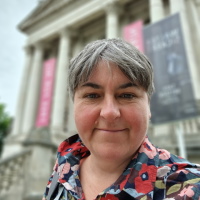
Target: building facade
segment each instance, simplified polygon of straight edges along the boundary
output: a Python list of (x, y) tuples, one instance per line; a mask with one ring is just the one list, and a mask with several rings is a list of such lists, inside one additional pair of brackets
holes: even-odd
[[(4, 148), (3, 156), (0, 162), (0, 200), (8, 200), (12, 199), (19, 200), (36, 200), (41, 199), (42, 194), (51, 171), (55, 160), (56, 149), (59, 143), (77, 131), (73, 119), (73, 104), (71, 99), (69, 98), (66, 84), (68, 63), (71, 57), (75, 55), (89, 42), (97, 39), (123, 37), (123, 27), (139, 19), (143, 21), (144, 26), (158, 21), (166, 17), (175, 13), (180, 13), (184, 38), (189, 65), (189, 69), (192, 79), (195, 100), (199, 109), (200, 105), (200, 92), (199, 88), (200, 84), (200, 68), (198, 64), (200, 61), (200, 0), (102, 0), (45, 0), (40, 2), (36, 8), (20, 23), (18, 28), (28, 36), (24, 49), (25, 55), (25, 63), (13, 129), (9, 137)], [(185, 142), (187, 157), (192, 161), (200, 163), (200, 117), (190, 118), (179, 123), (184, 133)], [(149, 135), (154, 144), (168, 149), (172, 152), (178, 154), (179, 150), (177, 138), (175, 134), (176, 130), (176, 123), (155, 126), (150, 124), (149, 131)]]

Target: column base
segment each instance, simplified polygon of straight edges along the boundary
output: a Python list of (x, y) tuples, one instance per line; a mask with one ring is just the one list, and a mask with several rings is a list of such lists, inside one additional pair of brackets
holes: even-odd
[(58, 146), (59, 144), (71, 136), (77, 133), (76, 131), (66, 131), (66, 132), (53, 128), (51, 128), (51, 134), (52, 142)]
[(31, 195), (27, 195), (27, 196), (22, 199), (24, 200), (41, 200), (42, 199), (42, 195), (40, 194), (33, 194)]
[(27, 136), (23, 134), (19, 135), (9, 135), (6, 139), (4, 143), (3, 150), (1, 157), (1, 159), (3, 159), (13, 156), (15, 154), (17, 154), (24, 150), (23, 142), (25, 141)]

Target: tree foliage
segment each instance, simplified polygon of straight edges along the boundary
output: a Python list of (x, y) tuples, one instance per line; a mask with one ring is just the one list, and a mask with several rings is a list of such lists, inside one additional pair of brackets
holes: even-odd
[(0, 157), (3, 149), (3, 143), (5, 138), (9, 133), (11, 125), (12, 119), (9, 115), (5, 110), (6, 107), (5, 104), (0, 103)]

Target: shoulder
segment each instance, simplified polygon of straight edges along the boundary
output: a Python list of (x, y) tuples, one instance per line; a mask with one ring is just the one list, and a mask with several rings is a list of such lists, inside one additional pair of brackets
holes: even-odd
[(167, 150), (163, 149), (158, 149), (159, 156), (159, 160), (158, 171), (162, 169), (166, 169), (164, 170), (168, 173), (164, 174), (168, 176), (168, 179), (177, 180), (180, 182), (182, 182), (193, 179), (194, 178), (200, 178), (200, 165), (198, 164), (192, 163), (186, 159), (183, 158), (170, 153)]
[(166, 180), (166, 193), (168, 197), (177, 197), (174, 199), (195, 199), (195, 200), (199, 199), (200, 195), (200, 169), (199, 167), (195, 168), (194, 166), (190, 165), (184, 167), (180, 167), (180, 169), (178, 169), (179, 167), (179, 165), (177, 165), (177, 171), (174, 172), (169, 175)]
[(67, 157), (73, 152), (76, 147), (77, 149), (77, 146), (80, 146), (81, 142), (80, 138), (79, 137), (77, 133), (76, 135), (74, 135), (70, 137), (65, 140), (58, 146), (57, 153), (57, 157), (59, 165), (66, 162)]
[(185, 159), (169, 153), (168, 151), (164, 150), (160, 150), (160, 158), (159, 156), (160, 165), (157, 172), (157, 180), (160, 180), (166, 190), (166, 196), (169, 200), (169, 198), (174, 199), (195, 199), (195, 200), (199, 199), (200, 193), (200, 165), (192, 163)]
[(79, 160), (83, 157), (89, 154), (89, 152), (88, 150), (82, 142), (78, 134), (77, 134), (70, 137), (64, 141), (59, 145), (57, 155), (58, 161), (58, 165), (60, 165), (64, 163), (66, 163), (66, 161), (70, 162), (71, 164), (74, 164), (72, 162), (74, 159), (78, 161)]
[(77, 144), (81, 142), (80, 138), (79, 137), (77, 133), (76, 135), (74, 135), (65, 140), (59, 145), (58, 150), (58, 154), (62, 155), (63, 156), (65, 155), (73, 149), (74, 144)]

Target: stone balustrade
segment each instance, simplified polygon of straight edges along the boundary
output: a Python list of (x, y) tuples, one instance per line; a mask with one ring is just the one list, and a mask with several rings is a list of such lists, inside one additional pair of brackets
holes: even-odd
[(185, 132), (186, 135), (189, 135), (194, 134), (192, 135), (197, 134), (199, 134), (200, 132), (200, 117), (192, 119), (189, 119), (183, 122), (183, 125)]
[[(14, 187), (21, 183), (24, 178), (25, 170), (25, 165), (28, 158), (30, 154), (30, 151), (28, 150), (24, 150), (24, 151), (17, 154), (13, 156), (6, 159), (0, 161), (0, 199), (6, 199), (6, 198), (9, 193), (10, 188), (14, 186)], [(20, 191), (15, 191), (16, 193), (16, 194)]]
[[(180, 154), (178, 144), (178, 139), (176, 133), (176, 129), (178, 125), (179, 124), (173, 123), (170, 124), (162, 125), (155, 126), (151, 124), (150, 123), (149, 132), (149, 136), (154, 145), (168, 150), (172, 153), (179, 155)], [(200, 150), (200, 117), (196, 117), (196, 118), (187, 119), (180, 122), (182, 126), (183, 130), (184, 139), (186, 150), (187, 155), (189, 160), (195, 162), (200, 163), (200, 159), (198, 155), (198, 153)], [(163, 125), (164, 126), (169, 129), (165, 132), (161, 132), (162, 129), (163, 131)]]

